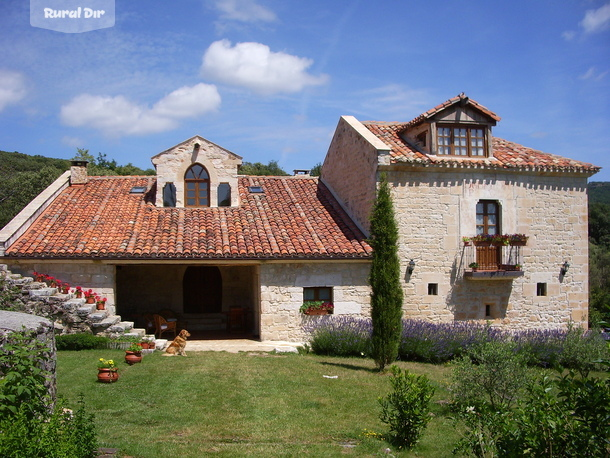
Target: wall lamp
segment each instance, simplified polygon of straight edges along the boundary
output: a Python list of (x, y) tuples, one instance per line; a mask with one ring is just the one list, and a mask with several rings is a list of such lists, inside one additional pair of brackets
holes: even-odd
[(565, 261), (562, 266), (560, 271), (560, 275), (563, 276), (565, 276), (567, 273), (570, 267), (570, 264), (566, 261)]
[(414, 269), (416, 265), (416, 264), (412, 258), (408, 264), (407, 271), (407, 272), (410, 276), (412, 274)]

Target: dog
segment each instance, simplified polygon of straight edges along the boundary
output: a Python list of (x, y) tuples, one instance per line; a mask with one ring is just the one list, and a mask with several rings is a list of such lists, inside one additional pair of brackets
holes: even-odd
[(182, 329), (179, 334), (170, 344), (165, 351), (164, 356), (174, 356), (176, 355), (187, 356), (185, 350), (186, 345), (186, 341), (190, 334), (186, 329)]

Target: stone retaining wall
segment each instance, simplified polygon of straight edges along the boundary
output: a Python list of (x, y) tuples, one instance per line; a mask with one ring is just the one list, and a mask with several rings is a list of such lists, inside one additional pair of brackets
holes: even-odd
[(105, 310), (96, 310), (96, 304), (86, 304), (85, 299), (75, 297), (73, 293), (64, 294), (60, 293), (57, 288), (48, 287), (46, 283), (36, 282), (30, 277), (24, 277), (19, 274), (14, 274), (8, 270), (6, 265), (0, 264), (0, 280), (4, 283), (3, 288), (14, 288), (17, 296), (16, 301), (19, 309), (28, 314), (48, 318), (52, 324), (56, 334), (90, 333), (110, 337), (118, 337), (132, 331), (134, 323), (122, 321), (120, 316), (115, 314), (115, 306), (106, 304)]

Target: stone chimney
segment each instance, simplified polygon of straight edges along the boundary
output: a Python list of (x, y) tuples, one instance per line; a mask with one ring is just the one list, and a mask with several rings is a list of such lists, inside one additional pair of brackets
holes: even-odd
[(88, 161), (80, 160), (71, 161), (71, 174), (70, 181), (71, 185), (80, 185), (88, 183), (88, 178), (87, 167)]

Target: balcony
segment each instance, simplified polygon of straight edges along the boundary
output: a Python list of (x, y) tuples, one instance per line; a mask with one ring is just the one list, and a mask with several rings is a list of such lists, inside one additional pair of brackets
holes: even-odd
[(511, 280), (523, 276), (524, 272), (521, 269), (522, 259), (521, 250), (522, 246), (508, 245), (496, 245), (488, 244), (478, 245), (470, 244), (464, 246), (463, 255), (463, 265), (469, 267), (464, 273), (464, 278), (471, 280)]

